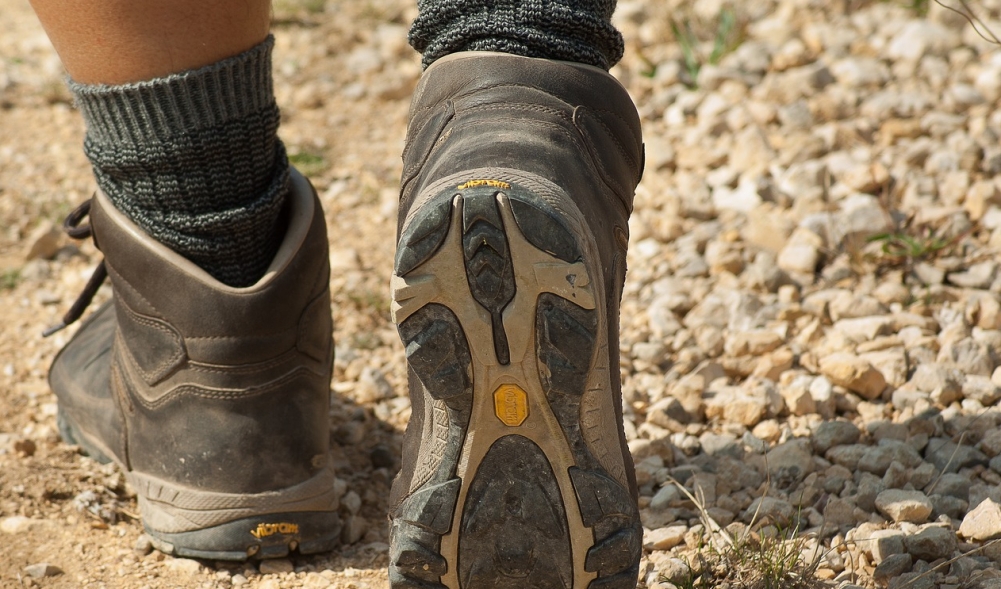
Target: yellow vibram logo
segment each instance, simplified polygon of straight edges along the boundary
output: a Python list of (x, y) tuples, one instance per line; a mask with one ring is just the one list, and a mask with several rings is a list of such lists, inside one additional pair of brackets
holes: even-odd
[(520, 426), (527, 418), (529, 412), (526, 392), (516, 385), (506, 384), (499, 387), (494, 393), (495, 403), (495, 415), (506, 425), (512, 427)]
[(256, 529), (250, 532), (255, 538), (260, 539), (276, 534), (290, 535), (299, 533), (299, 525), (291, 523), (276, 523), (268, 524), (260, 523)]
[(458, 186), (457, 190), (463, 190), (471, 188), (486, 186), (503, 189), (510, 189), (511, 185), (503, 181), (493, 180), (480, 179), (476, 180), (472, 180)]

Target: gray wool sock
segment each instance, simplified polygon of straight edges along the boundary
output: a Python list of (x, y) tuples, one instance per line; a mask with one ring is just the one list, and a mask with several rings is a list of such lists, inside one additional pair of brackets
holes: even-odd
[(525, 56), (572, 61), (608, 69), (622, 58), (623, 42), (621, 35), (610, 23), (617, 0), (418, 0), (419, 13), (411, 28), (409, 37), (411, 45), (423, 55), (424, 68), (447, 54), (462, 51), (496, 51)]
[(277, 135), (279, 112), (275, 102), (271, 74), (271, 52), (274, 40), (270, 37), (254, 48), (206, 67), (143, 82), (117, 86), (69, 84), (87, 126), (84, 150), (93, 166), (98, 185), (118, 209), (158, 241), (181, 254), (227, 285), (238, 287), (253, 285), (266, 271), (284, 236), (283, 210), (289, 187), (289, 165), (284, 147)]

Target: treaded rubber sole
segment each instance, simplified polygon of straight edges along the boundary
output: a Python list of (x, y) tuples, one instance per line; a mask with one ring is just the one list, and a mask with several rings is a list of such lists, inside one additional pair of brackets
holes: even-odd
[[(268, 513), (235, 519), (222, 524), (185, 532), (171, 533), (153, 529), (144, 522), (144, 529), (156, 549), (171, 556), (233, 561), (284, 557), (294, 552), (305, 555), (332, 551), (340, 544), (341, 523), (337, 511), (302, 511), (287, 513)], [(114, 462), (105, 452), (88, 440), (70, 418), (60, 409), (57, 413), (57, 423), (60, 434), (67, 443), (80, 446), (84, 453), (102, 464)]]
[(425, 410), (420, 450), (416, 458), (408, 494), (391, 515), (390, 584), (393, 589), (631, 589), (636, 586), (642, 534), (636, 504), (626, 482), (619, 438), (607, 433), (612, 414), (603, 282), (595, 247), (573, 202), (551, 191), (545, 199), (524, 185), (534, 180), (516, 171), (492, 171), (491, 175), (454, 177), (444, 189), (422, 201), (403, 229), (393, 282), (393, 311), (412, 372), (422, 383)]
[[(287, 514), (272, 514), (240, 519), (209, 528), (174, 534), (160, 532), (143, 526), (155, 549), (173, 556), (219, 560), (242, 561), (252, 558), (257, 559), (282, 558), (293, 552), (306, 555), (331, 551), (339, 545), (341, 524), (337, 512), (304, 512)], [(254, 537), (255, 533), (262, 537)]]

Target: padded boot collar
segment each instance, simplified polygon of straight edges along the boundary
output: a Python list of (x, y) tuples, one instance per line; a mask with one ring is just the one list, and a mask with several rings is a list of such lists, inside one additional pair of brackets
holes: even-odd
[(256, 285), (240, 288), (224, 285), (193, 263), (153, 239), (111, 206), (105, 194), (98, 194), (91, 215), (95, 237), (106, 257), (107, 267), (119, 297), (134, 313), (164, 319), (187, 339), (194, 339), (207, 346), (212, 339), (241, 340), (240, 349), (252, 354), (254, 346), (249, 341), (261, 341), (261, 356), (266, 356), (271, 345), (263, 342), (276, 336), (293, 341), (302, 310), (325, 288), (329, 277), (325, 222), (311, 186), (303, 177), (293, 171), (289, 200), (290, 222), (283, 243), (264, 277)]
[(291, 188), (288, 201), (289, 223), (284, 239), (266, 272), (256, 284), (241, 288), (228, 286), (220, 282), (194, 263), (155, 240), (114, 207), (109, 198), (99, 188), (94, 198), (96, 206), (91, 214), (99, 218), (105, 217), (106, 221), (96, 221), (104, 230), (100, 230), (102, 243), (107, 239), (102, 234), (114, 228), (126, 235), (131, 242), (165, 261), (190, 278), (222, 292), (241, 294), (259, 291), (267, 287), (290, 263), (306, 239), (313, 218), (315, 205), (312, 188), (304, 177), (293, 168), (289, 170)]

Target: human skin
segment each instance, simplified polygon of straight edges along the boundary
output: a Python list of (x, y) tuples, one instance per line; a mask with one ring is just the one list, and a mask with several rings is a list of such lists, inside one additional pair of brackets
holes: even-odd
[(147, 80), (208, 65), (243, 52), (263, 41), (269, 32), (271, 0), (75, 0), (30, 0), (34, 9), (71, 78), (78, 83), (116, 85)]

